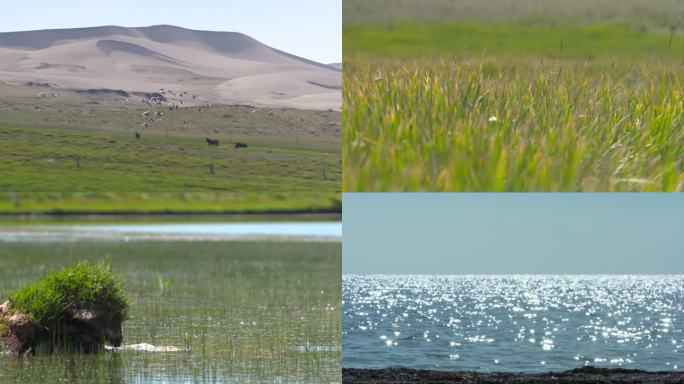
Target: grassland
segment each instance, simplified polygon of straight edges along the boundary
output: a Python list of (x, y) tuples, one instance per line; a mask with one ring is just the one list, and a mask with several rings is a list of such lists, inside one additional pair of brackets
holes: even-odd
[[(303, 111), (287, 109), (267, 109), (245, 106), (214, 106), (201, 112), (195, 107), (170, 112), (147, 128), (140, 128), (140, 117), (146, 106), (121, 101), (122, 97), (80, 94), (61, 90), (58, 98), (37, 98), (34, 93), (42, 88), (4, 86), (0, 87), (6, 93), (0, 97), (0, 192), (0, 212), (69, 212), (75, 199), (80, 211), (130, 211), (148, 212), (171, 211), (211, 211), (316, 210), (333, 208), (339, 198), (341, 170), (339, 111)], [(217, 147), (208, 147), (204, 137), (217, 139), (222, 143)], [(232, 146), (236, 142), (246, 142), (250, 147), (237, 149)], [(139, 140), (134, 137), (136, 131), (143, 135)], [(194, 193), (195, 199), (182, 197)]]
[[(51, 192), (49, 193), (10, 193), (0, 196), (0, 213), (11, 222), (19, 215), (33, 215), (37, 218), (42, 216), (56, 218), (67, 216), (73, 220), (75, 216), (93, 214), (101, 218), (112, 217), (118, 223), (126, 215), (136, 214), (143, 215), (151, 214), (148, 219), (155, 217), (161, 219), (163, 214), (187, 215), (183, 220), (191, 219), (194, 214), (216, 214), (220, 221), (230, 219), (223, 214), (242, 215), (239, 220), (249, 220), (249, 216), (269, 215), (279, 213), (285, 216), (312, 213), (341, 212), (341, 202), (338, 194), (311, 193), (263, 192), (256, 193), (204, 192), (167, 192), (151, 193), (105, 192), (74, 193), (66, 192)], [(208, 220), (206, 215), (200, 220)], [(139, 215), (138, 220), (146, 218)]]
[(403, 22), (437, 23), (444, 22), (470, 22), (480, 24), (489, 24), (499, 22), (521, 25), (558, 25), (562, 24), (585, 25), (604, 23), (627, 25), (637, 28), (669, 28), (673, 26), (681, 25), (684, 4), (677, 0), (622, 0), (618, 3), (614, 0), (518, 0), (514, 1), (506, 0), (423, 0), (419, 1), (411, 0), (350, 0), (343, 3), (344, 22), (346, 26), (373, 25), (392, 25)]
[[(629, 1), (619, 18), (580, 18), (586, 10), (601, 4), (581, 1), (570, 7), (557, 2), (522, 1), (517, 13), (507, 8), (507, 2), (460, 2), (428, 1), (412, 16), (404, 10), (415, 6), (405, 2), (394, 3), (389, 23), (368, 15), (382, 7), (383, 0), (364, 3), (355, 1), (345, 2), (344, 52), (345, 108), (343, 115), (343, 191), (684, 191), (684, 116), (681, 85), (684, 42), (677, 23), (665, 9), (657, 9), (666, 2)], [(478, 14), (467, 21), (455, 9)], [(646, 16), (634, 22), (640, 8)], [(575, 15), (558, 19), (557, 15)]]
[(341, 332), (340, 298), (341, 247), (338, 243), (259, 242), (94, 241), (32, 243), (14, 242), (0, 244), (0, 297), (7, 297), (10, 293), (52, 270), (84, 260), (94, 263), (105, 261), (123, 278), (123, 288), (130, 301), (129, 316), (123, 327), (124, 345), (147, 343), (157, 346), (174, 346), (187, 350), (182, 352), (160, 353), (127, 350), (95, 355), (61, 354), (24, 359), (16, 359), (0, 354), (0, 381), (98, 383), (158, 382), (191, 382), (202, 383), (225, 382), (340, 382)]

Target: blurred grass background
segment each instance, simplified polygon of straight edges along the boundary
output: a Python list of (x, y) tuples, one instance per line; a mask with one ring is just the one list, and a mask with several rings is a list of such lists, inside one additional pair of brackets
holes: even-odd
[(684, 191), (684, 122), (681, 79), (684, 74), (684, 3), (666, 0), (589, 1), (525, 0), (459, 1), (346, 0), (344, 6), (345, 109), (343, 115), (343, 191)]

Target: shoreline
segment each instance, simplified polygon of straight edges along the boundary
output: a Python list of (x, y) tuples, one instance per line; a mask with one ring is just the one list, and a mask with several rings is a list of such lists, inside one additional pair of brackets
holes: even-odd
[(620, 384), (635, 383), (649, 384), (662, 383), (684, 383), (684, 372), (670, 371), (660, 371), (656, 372), (632, 369), (614, 368), (599, 368), (589, 366), (560, 372), (533, 373), (493, 372), (489, 373), (466, 371), (442, 371), (401, 368), (366, 369), (343, 368), (342, 373), (343, 383), (354, 384), (374, 384), (385, 383), (389, 384), (428, 383), (469, 383), (488, 384), (521, 383), (571, 383), (575, 384), (610, 383)]
[(341, 210), (336, 208), (335, 209), (307, 210), (281, 210), (247, 211), (203, 212), (183, 211), (155, 211), (143, 213), (137, 212), (114, 211), (110, 212), (62, 212), (40, 213), (8, 213), (0, 212), (0, 225), (22, 223), (29, 224), (33, 223), (76, 222), (111, 222), (115, 223), (128, 222), (167, 222), (172, 221), (195, 222), (211, 222), (278, 221), (340, 221), (342, 217)]

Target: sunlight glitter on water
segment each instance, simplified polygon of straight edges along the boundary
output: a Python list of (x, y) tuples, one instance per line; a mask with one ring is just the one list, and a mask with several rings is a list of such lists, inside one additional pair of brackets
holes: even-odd
[(366, 276), (348, 275), (343, 277), (343, 363), (345, 367), (370, 368), (397, 366), (431, 369), (460, 369), (490, 371), (541, 371), (569, 369), (585, 365), (634, 368), (653, 370), (674, 370), (679, 360), (684, 339), (682, 317), (684, 298), (684, 276)]

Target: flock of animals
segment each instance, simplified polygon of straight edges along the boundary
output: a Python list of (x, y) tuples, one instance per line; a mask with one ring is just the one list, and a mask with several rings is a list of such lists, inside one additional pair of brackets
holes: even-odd
[[(183, 110), (187, 108), (184, 101), (186, 96), (194, 101), (200, 96), (197, 94), (191, 94), (187, 91), (178, 91), (171, 89), (160, 88), (159, 91), (160, 96), (144, 97), (142, 103), (151, 107), (163, 107), (166, 100), (174, 96), (178, 99), (177, 100), (168, 102), (167, 107), (169, 112), (178, 111), (181, 105), (184, 105)], [(153, 122), (162, 120), (162, 116), (164, 116), (164, 112), (160, 111), (146, 111), (142, 113), (142, 122), (139, 128), (148, 128)], [(212, 104), (199, 104), (194, 106), (199, 113), (212, 108)], [(206, 138), (206, 141), (209, 146), (219, 147), (219, 141), (214, 139)], [(235, 148), (248, 148), (247, 143), (235, 143)], [(135, 134), (136, 139), (140, 139), (143, 135), (136, 131)], [(184, 119), (184, 124), (187, 122)]]
[[(199, 94), (189, 94), (188, 91), (178, 91), (171, 89), (160, 88), (157, 96), (143, 97), (141, 103), (152, 108), (157, 108), (164, 107), (164, 102), (175, 96), (178, 100), (168, 102), (167, 107), (169, 112), (178, 111), (181, 105), (185, 105), (184, 100), (192, 99), (197, 101)], [(164, 116), (164, 112), (160, 110), (155, 111), (147, 110), (141, 114), (142, 121), (139, 126), (141, 130), (149, 127), (155, 122), (162, 121), (162, 117)], [(193, 107), (201, 113), (212, 108), (212, 104), (198, 104)], [(37, 96), (43, 98), (50, 96), (58, 98), (59, 94), (54, 93), (38, 92)], [(206, 141), (209, 146), (219, 147), (219, 140), (206, 138)], [(246, 143), (236, 142), (234, 148), (249, 148)], [(142, 134), (135, 130), (134, 134), (136, 139), (142, 139)], [(129, 98), (125, 98), (123, 102), (129, 102)], [(191, 108), (184, 106), (182, 109)], [(182, 121), (185, 124), (187, 120)]]

